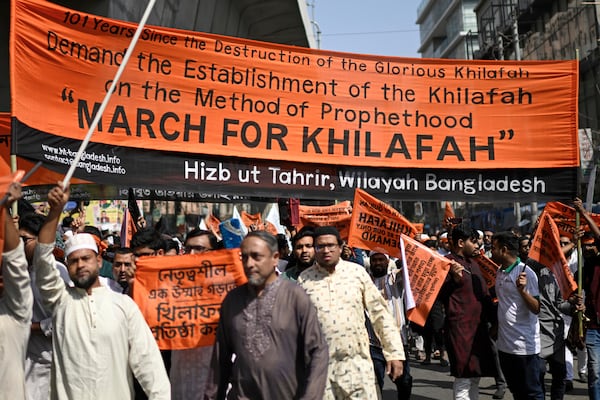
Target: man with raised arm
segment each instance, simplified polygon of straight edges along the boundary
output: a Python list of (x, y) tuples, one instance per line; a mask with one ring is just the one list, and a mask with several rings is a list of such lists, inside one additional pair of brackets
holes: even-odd
[(98, 400), (133, 399), (133, 375), (137, 378), (149, 399), (170, 399), (170, 385), (155, 340), (138, 307), (129, 296), (116, 293), (100, 284), (98, 276), (102, 260), (95, 241), (89, 233), (78, 233), (65, 243), (66, 264), (75, 288), (68, 288), (50, 260), (54, 244), (57, 224), (69, 193), (57, 185), (48, 194), (50, 210), (45, 223), (40, 231), (34, 257), (37, 284), (44, 301), (44, 305), (53, 314), (53, 363), (51, 393), (52, 399), (93, 399)]
[(20, 239), (17, 229), (8, 211), (14, 201), (21, 197), (21, 185), (13, 182), (8, 189), (8, 197), (2, 209), (5, 233), (2, 260), (2, 275), (4, 283), (4, 287), (0, 303), (0, 346), (1, 350), (0, 363), (0, 399), (25, 399), (25, 378), (24, 374), (25, 354), (30, 333), (30, 329), (33, 306), (33, 296), (30, 285), (30, 279), (28, 271), (28, 264), (25, 256), (23, 243)]

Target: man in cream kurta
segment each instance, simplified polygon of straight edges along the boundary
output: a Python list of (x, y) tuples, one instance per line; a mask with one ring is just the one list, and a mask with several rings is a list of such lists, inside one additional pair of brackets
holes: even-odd
[(51, 207), (47, 220), (40, 233), (33, 263), (38, 267), (36, 272), (37, 284), (44, 299), (44, 304), (53, 314), (53, 364), (51, 391), (51, 399), (96, 400), (133, 399), (133, 373), (150, 399), (170, 399), (170, 384), (156, 343), (139, 309), (130, 297), (116, 293), (100, 285), (97, 275), (102, 261), (92, 235), (81, 233), (73, 236), (65, 245), (65, 254), (70, 276), (76, 288), (68, 288), (52, 263), (44, 262), (53, 250), (56, 226), (61, 212), (69, 194), (57, 186), (50, 191), (48, 198)]
[(4, 289), (0, 301), (0, 400), (25, 400), (25, 384), (24, 369), (26, 348), (30, 332), (33, 300), (23, 243), (20, 239), (16, 228), (10, 215), (6, 212), (15, 200), (21, 196), (20, 184), (11, 184), (8, 198), (1, 211), (4, 215), (5, 233), (2, 261), (2, 272), (4, 284)]
[(389, 312), (385, 301), (362, 266), (340, 259), (342, 242), (338, 230), (332, 227), (320, 227), (315, 230), (316, 263), (300, 274), (298, 282), (307, 292), (317, 309), (318, 317), (329, 348), (329, 359), (328, 378), (324, 399), (377, 399), (377, 392), (374, 370), (369, 351), (369, 339), (365, 324), (365, 311), (367, 312), (377, 335), (382, 344), (384, 356), (387, 361), (387, 372), (393, 381), (401, 376), (403, 369), (402, 362), (405, 358), (400, 332)]

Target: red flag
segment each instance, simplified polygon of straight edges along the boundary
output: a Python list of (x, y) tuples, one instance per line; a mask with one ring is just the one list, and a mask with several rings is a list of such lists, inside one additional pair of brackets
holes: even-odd
[(530, 248), (529, 257), (551, 270), (560, 288), (562, 296), (565, 300), (577, 289), (577, 285), (569, 268), (568, 263), (562, 251), (560, 244), (560, 233), (558, 227), (549, 213), (544, 211), (540, 217), (538, 226)]
[(132, 188), (129, 188), (128, 195), (128, 204), (125, 210), (121, 226), (121, 230), (120, 234), (121, 238), (121, 247), (129, 247), (131, 239), (135, 233), (139, 230), (138, 221), (141, 216), (141, 212), (137, 203), (135, 195)]

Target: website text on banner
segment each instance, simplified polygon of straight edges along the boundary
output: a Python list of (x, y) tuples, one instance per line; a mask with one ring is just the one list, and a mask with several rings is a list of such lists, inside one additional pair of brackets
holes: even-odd
[(247, 281), (240, 258), (239, 249), (212, 251), (209, 256), (198, 254), (173, 257), (143, 257), (136, 262), (137, 268), (134, 286), (134, 299), (140, 308), (161, 349), (184, 349), (210, 345), (214, 343), (216, 330), (219, 320), (221, 304), (227, 293)]
[[(157, 27), (147, 27), (92, 141), (120, 146), (202, 154), (283, 160), (305, 160), (318, 156), (319, 163), (364, 166), (461, 169), (512, 168), (560, 168), (577, 166), (577, 100), (578, 66), (576, 61), (503, 62), (392, 58), (321, 51)], [(13, 116), (25, 125), (52, 134), (81, 140), (119, 64), (136, 25), (73, 11), (39, 0), (17, 0), (13, 2), (11, 41), (11, 80)]]

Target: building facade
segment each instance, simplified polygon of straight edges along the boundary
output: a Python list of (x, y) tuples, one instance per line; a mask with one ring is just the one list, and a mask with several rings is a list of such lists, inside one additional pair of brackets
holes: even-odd
[(420, 27), (420, 34), (421, 44), (418, 51), (425, 58), (471, 59), (474, 51), (478, 49), (477, 30), (477, 22), (473, 10), (479, 0), (422, 0), (417, 11), (417, 23)]

